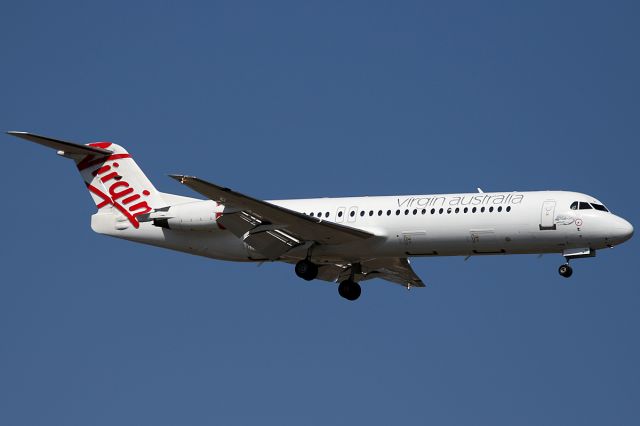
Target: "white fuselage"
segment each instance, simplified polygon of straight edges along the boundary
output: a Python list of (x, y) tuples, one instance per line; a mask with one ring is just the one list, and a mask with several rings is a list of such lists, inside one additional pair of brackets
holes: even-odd
[[(601, 203), (592, 197), (584, 194), (560, 191), (482, 193), (329, 198), (268, 201), (274, 204), (298, 212), (369, 232), (379, 237), (346, 245), (315, 245), (311, 252), (311, 259), (318, 262), (344, 261), (352, 256), (355, 261), (365, 258), (428, 256), (464, 256), (498, 254), (561, 253), (573, 249), (599, 249), (619, 244), (631, 237), (633, 229), (627, 221), (607, 211), (592, 209), (571, 209), (573, 202)], [(98, 213), (92, 216), (92, 227), (95, 232), (217, 259), (240, 261), (262, 261), (266, 259), (241, 240), (216, 223), (216, 216), (228, 210), (212, 201), (205, 201), (175, 196), (180, 213), (174, 220), (175, 225), (170, 229), (154, 226), (152, 222), (143, 222), (138, 229), (125, 226), (113, 215)], [(286, 260), (304, 259), (309, 253), (309, 246), (287, 253)]]
[(158, 191), (124, 147), (110, 142), (96, 142), (83, 145), (25, 132), (9, 132), (13, 136), (54, 149), (62, 156), (73, 160), (98, 210), (91, 220), (92, 229), (98, 233), (216, 259), (247, 262), (282, 261), (294, 264), (296, 276), (308, 281), (316, 279), (337, 283), (340, 296), (353, 302), (361, 295), (360, 281), (377, 278), (408, 287), (425, 287), (424, 282), (411, 267), (409, 258), (416, 256), (466, 256), (499, 254), (562, 253), (567, 262), (557, 269), (560, 275), (568, 279), (572, 274), (570, 259), (594, 256), (598, 249), (615, 246), (631, 238), (634, 229), (629, 222), (611, 213), (597, 200), (585, 194), (561, 191), (474, 193), (459, 194), (326, 198), (262, 201), (194, 176), (175, 174), (169, 177), (206, 197), (205, 201)]

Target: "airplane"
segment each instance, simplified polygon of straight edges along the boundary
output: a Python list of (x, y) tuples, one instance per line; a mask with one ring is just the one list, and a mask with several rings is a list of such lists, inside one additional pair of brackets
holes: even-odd
[(339, 295), (352, 302), (361, 296), (360, 282), (378, 278), (410, 288), (426, 286), (410, 266), (410, 257), (465, 256), (560, 253), (565, 259), (558, 272), (567, 279), (573, 272), (569, 260), (596, 256), (596, 250), (613, 247), (631, 239), (634, 229), (628, 221), (611, 213), (600, 201), (586, 194), (564, 191), (484, 192), (480, 189), (475, 193), (322, 198), (263, 201), (193, 176), (173, 174), (172, 178), (203, 196), (205, 200), (157, 191), (124, 147), (108, 142), (79, 144), (24, 132), (12, 131), (8, 134), (57, 150), (58, 154), (74, 161), (98, 210), (91, 217), (91, 227), (96, 233), (215, 259), (244, 262), (282, 261), (292, 264), (298, 277), (308, 281), (316, 279), (337, 283)]

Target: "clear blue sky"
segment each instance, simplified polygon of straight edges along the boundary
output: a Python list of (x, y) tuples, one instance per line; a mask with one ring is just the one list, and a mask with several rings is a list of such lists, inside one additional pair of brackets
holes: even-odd
[[(640, 227), (640, 202), (637, 195), (640, 122), (640, 8), (635, 1), (437, 2), (19, 2), (3, 3), (0, 30), (0, 129), (35, 132), (81, 142), (109, 140), (126, 146), (160, 190), (193, 195), (165, 175), (173, 172), (194, 174), (261, 198), (428, 193), (485, 190), (569, 189), (593, 194), (622, 216)], [(88, 226), (94, 207), (71, 163), (44, 148), (1, 135), (3, 159), (0, 184), (3, 217), (0, 298), (0, 424), (7, 425), (284, 425), (410, 424), (565, 425), (636, 425), (640, 420), (638, 236), (623, 246), (574, 263), (574, 276), (568, 281), (556, 274), (561, 256), (417, 259), (413, 264), (429, 288), (409, 291), (380, 281), (367, 282), (357, 304), (340, 299), (333, 284), (299, 281), (290, 265), (266, 264), (261, 267), (209, 260), (98, 236)]]

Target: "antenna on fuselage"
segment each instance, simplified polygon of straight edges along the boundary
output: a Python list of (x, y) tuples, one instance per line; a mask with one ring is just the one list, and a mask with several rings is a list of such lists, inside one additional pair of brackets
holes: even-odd
[(484, 193), (484, 191), (480, 188), (478, 186), (477, 191), (480, 193)]

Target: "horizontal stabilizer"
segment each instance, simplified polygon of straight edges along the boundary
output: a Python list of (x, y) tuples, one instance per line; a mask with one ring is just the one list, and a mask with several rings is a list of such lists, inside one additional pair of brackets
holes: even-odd
[(112, 154), (112, 151), (106, 149), (59, 140), (26, 132), (13, 131), (9, 131), (8, 134), (51, 148), (62, 151), (66, 154), (87, 155), (108, 155)]

